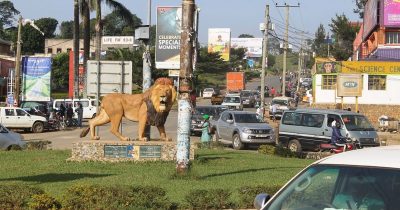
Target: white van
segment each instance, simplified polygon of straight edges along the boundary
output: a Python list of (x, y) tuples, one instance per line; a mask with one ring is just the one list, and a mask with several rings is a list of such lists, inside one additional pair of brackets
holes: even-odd
[[(88, 98), (86, 99), (55, 99), (53, 102), (53, 109), (55, 110), (59, 110), (60, 105), (63, 104), (66, 108), (70, 105), (68, 104), (72, 104), (72, 107), (75, 113), (76, 108), (78, 108), (78, 103), (81, 103), (83, 108), (83, 118), (86, 119), (90, 119), (95, 117), (96, 115), (96, 101), (97, 100)], [(76, 113), (74, 117), (76, 118)]]

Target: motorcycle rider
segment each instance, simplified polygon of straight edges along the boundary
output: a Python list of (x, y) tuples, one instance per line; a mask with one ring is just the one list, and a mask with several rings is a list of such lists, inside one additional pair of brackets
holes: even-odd
[(341, 147), (342, 145), (346, 150), (346, 143), (344, 139), (345, 139), (342, 135), (340, 131), (341, 125), (341, 123), (337, 121), (336, 120), (335, 126), (332, 126), (332, 134), (330, 142), (330, 144)]

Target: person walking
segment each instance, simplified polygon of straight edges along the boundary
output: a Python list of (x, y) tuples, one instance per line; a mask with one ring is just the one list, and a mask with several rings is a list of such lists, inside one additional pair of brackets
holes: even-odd
[(83, 109), (82, 104), (80, 103), (78, 103), (78, 108), (74, 111), (77, 112), (78, 118), (78, 125), (81, 129), (82, 125), (83, 111)]
[(202, 127), (202, 133), (201, 140), (202, 146), (206, 148), (210, 148), (211, 135), (209, 131), (210, 130), (209, 127), (210, 126), (209, 121), (209, 115), (205, 114), (203, 117), (204, 121), (201, 127)]
[(66, 110), (67, 124), (67, 126), (71, 126), (72, 124), (72, 119), (74, 114), (72, 106), (72, 104), (68, 104), (68, 106)]
[(278, 104), (272, 104), (272, 111), (271, 109), (272, 115), (272, 119), (274, 123), (276, 120), (277, 105)]
[(272, 87), (270, 91), (270, 95), (272, 96), (273, 99), (275, 97), (276, 91), (274, 87)]

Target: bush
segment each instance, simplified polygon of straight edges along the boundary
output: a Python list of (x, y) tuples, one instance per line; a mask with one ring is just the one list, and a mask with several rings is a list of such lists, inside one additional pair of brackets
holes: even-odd
[(36, 188), (24, 185), (4, 185), (0, 186), (0, 209), (26, 209), (29, 201), (34, 195), (39, 195), (44, 194), (44, 191), (38, 188)]
[(261, 145), (258, 149), (258, 153), (270, 155), (274, 155), (275, 153), (276, 147), (272, 145)]
[(61, 204), (55, 199), (47, 194), (36, 194), (38, 195), (33, 195), (30, 202), (28, 204), (29, 209), (40, 210), (44, 210), (53, 209), (51, 210), (57, 209), (61, 209)]
[(295, 157), (300, 157), (298, 158), (302, 157), (302, 154), (299, 154), (295, 152), (293, 152), (289, 149), (281, 146), (279, 144), (275, 149), (274, 154), (282, 157), (292, 158)]
[(38, 141), (31, 141), (27, 142), (27, 150), (44, 150), (48, 149), (49, 146), (47, 145), (51, 145), (52, 142), (50, 141), (45, 141), (42, 140)]
[(192, 191), (185, 197), (185, 201), (187, 202), (189, 208), (196, 209), (223, 209), (230, 208), (234, 207), (234, 205), (230, 200), (231, 192), (221, 189), (212, 189), (210, 190), (196, 190)]
[(108, 186), (82, 185), (77, 185), (68, 189), (67, 193), (64, 200), (63, 208), (68, 209), (173, 209), (175, 205), (168, 200), (166, 196), (166, 192), (162, 188), (149, 186), (132, 187), (124, 186)]
[(257, 194), (263, 193), (267, 193), (272, 196), (273, 195), (282, 187), (280, 186), (247, 186), (238, 189), (239, 197), (239, 202), (238, 204), (239, 208), (253, 208), (253, 202)]

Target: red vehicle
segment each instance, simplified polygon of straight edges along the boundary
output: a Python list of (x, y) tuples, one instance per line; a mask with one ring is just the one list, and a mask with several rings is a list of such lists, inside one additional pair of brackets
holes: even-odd
[(320, 146), (320, 152), (329, 151), (332, 153), (336, 153), (335, 154), (348, 151), (354, 150), (360, 148), (362, 148), (361, 147), (358, 141), (353, 141), (353, 140), (349, 138), (345, 138), (346, 144), (345, 142), (344, 146), (339, 146), (327, 143), (322, 143)]
[(240, 91), (245, 89), (245, 73), (243, 72), (228, 72), (226, 76), (226, 80), (227, 84), (226, 86), (227, 92), (240, 92)]

